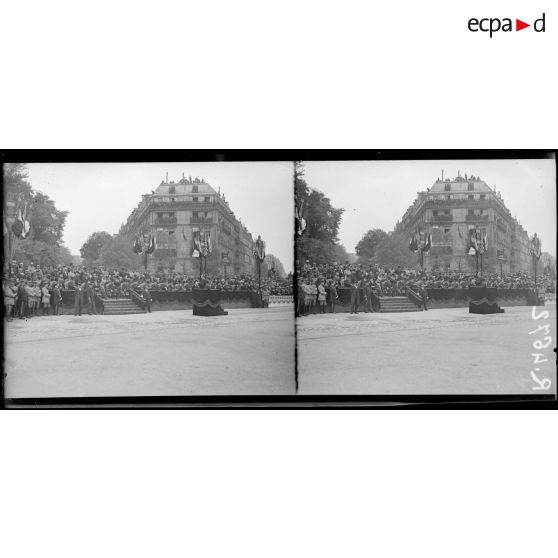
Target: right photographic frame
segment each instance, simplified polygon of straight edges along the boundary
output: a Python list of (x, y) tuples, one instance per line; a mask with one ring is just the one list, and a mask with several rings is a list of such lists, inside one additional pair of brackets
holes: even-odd
[(309, 397), (388, 400), (419, 399), (424, 401), (487, 400), (556, 400), (556, 160), (554, 151), (526, 152), (389, 151), (357, 154), (348, 157), (312, 156), (295, 163), (296, 247), (295, 272), (298, 395)]

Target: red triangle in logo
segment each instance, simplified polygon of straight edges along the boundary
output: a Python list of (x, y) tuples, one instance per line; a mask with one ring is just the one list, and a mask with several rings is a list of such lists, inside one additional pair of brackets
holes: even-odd
[(516, 31), (519, 31), (526, 28), (530, 26), (530, 24), (528, 24), (518, 19), (516, 19)]

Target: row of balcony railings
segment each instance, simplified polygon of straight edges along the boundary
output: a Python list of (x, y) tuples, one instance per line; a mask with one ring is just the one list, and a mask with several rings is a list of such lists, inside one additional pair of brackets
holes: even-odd
[(467, 214), (466, 217), (466, 221), (471, 221), (488, 222), (490, 216), (486, 215), (473, 215)]

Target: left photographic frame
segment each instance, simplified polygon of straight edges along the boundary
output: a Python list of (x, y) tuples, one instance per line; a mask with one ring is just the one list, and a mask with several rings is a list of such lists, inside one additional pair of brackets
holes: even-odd
[(121, 404), (242, 403), (283, 400), (296, 394), (293, 282), (293, 165), (291, 161), (240, 160), (215, 154), (184, 152), (166, 162), (134, 153), (119, 161), (119, 152), (79, 155), (71, 152), (45, 161), (31, 155), (3, 154), (4, 238), (3, 292), (4, 296), (4, 397), (7, 405), (48, 404)]

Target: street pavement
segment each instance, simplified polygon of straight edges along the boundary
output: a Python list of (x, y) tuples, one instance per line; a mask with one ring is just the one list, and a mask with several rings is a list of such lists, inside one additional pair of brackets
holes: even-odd
[[(556, 307), (555, 303), (537, 308), (537, 312), (549, 311), (549, 318), (533, 320), (531, 307), (526, 306), (505, 308), (505, 313), (488, 315), (469, 314), (467, 308), (440, 309), (407, 313), (375, 313), (311, 315), (297, 319), (299, 378), (299, 394), (375, 394), (379, 395), (404, 394), (414, 395), (435, 394), (537, 394), (549, 392), (532, 389), (537, 386), (530, 373), (532, 369), (540, 378), (549, 377), (552, 383), (549, 393), (556, 393), (556, 372), (553, 349), (556, 345)], [(533, 342), (540, 339), (544, 344), (545, 330), (530, 334), (542, 324), (550, 324), (552, 341), (548, 348), (538, 351), (533, 348)], [(549, 362), (534, 364), (532, 353), (544, 353)]]
[(294, 307), (262, 309), (232, 309), (228, 316), (208, 317), (193, 316), (191, 310), (163, 311), (146, 314), (103, 316), (52, 316), (13, 321), (5, 324), (5, 396), (9, 398), (56, 397), (171, 396), (206, 395), (294, 395)]

